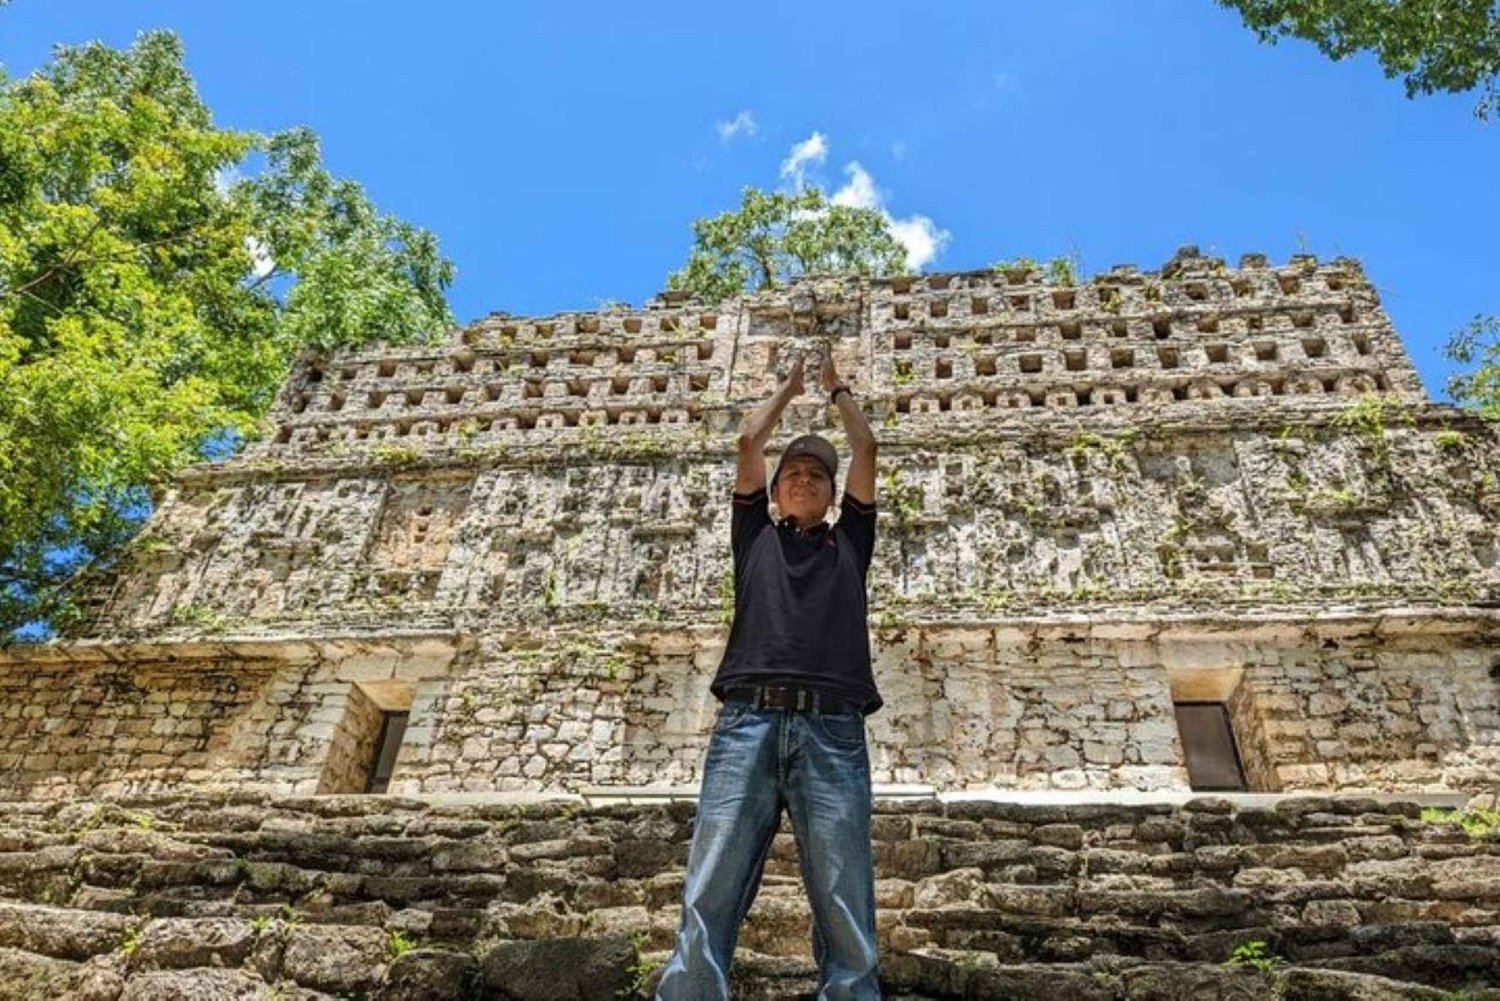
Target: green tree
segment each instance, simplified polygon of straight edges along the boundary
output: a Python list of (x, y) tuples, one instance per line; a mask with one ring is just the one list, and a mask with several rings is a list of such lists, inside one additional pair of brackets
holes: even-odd
[(1402, 76), (1408, 97), (1439, 92), (1460, 93), (1483, 88), (1476, 115), (1487, 118), (1495, 103), (1500, 72), (1500, 10), (1493, 0), (1219, 0), (1221, 5), (1236, 10), (1263, 41), (1274, 43), (1279, 37), (1295, 37), (1314, 42), (1324, 54), (1337, 61), (1361, 51), (1373, 52), (1388, 78)]
[(252, 436), (296, 354), (302, 347), (422, 338), (452, 323), (443, 292), (454, 276), (431, 234), (377, 211), (357, 184), (328, 175), (311, 132), (297, 129), (270, 137), (216, 127), (183, 62), (182, 42), (170, 32), (152, 32), (122, 51), (97, 43), (57, 49), (50, 63), (25, 79), (0, 78), (0, 630), (42, 617), (58, 623), (66, 614), (65, 580), (84, 562), (113, 559), (138, 526), (154, 489), (208, 448)]
[[(1488, 119), (1500, 92), (1500, 9), (1494, 0), (1219, 0), (1221, 5), (1238, 11), (1264, 42), (1288, 36), (1312, 41), (1329, 57), (1338, 60), (1364, 50), (1375, 54), (1387, 77), (1402, 76), (1408, 97), (1439, 92), (1460, 93), (1480, 89), (1481, 95), (1475, 111), (1480, 119)], [(1500, 316), (1480, 316), (1450, 338), (1444, 350), (1448, 358), (1474, 369), (1451, 377), (1447, 388), (1456, 401), (1492, 418), (1500, 418)]]
[(1466, 327), (1454, 334), (1444, 348), (1447, 357), (1464, 365), (1476, 365), (1472, 371), (1458, 374), (1450, 378), (1447, 387), (1450, 394), (1459, 403), (1473, 408), (1490, 419), (1500, 420), (1500, 316), (1478, 316)]
[(852, 273), (881, 276), (904, 272), (907, 252), (892, 233), (888, 217), (874, 209), (831, 204), (822, 190), (812, 185), (793, 192), (767, 192), (747, 185), (739, 208), (693, 222), (694, 242), (685, 266), (668, 277), (669, 288), (688, 290), (715, 302), (747, 290), (776, 288), (798, 275), (817, 273)]

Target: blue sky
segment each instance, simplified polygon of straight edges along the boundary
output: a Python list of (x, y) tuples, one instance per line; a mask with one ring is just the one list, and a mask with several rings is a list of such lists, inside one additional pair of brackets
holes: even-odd
[(687, 252), (691, 220), (735, 205), (742, 185), (774, 186), (793, 147), (818, 133), (826, 150), (807, 175), (835, 190), (857, 177), (910, 232), (944, 237), (928, 269), (958, 271), (1010, 257), (1079, 254), (1086, 274), (1126, 261), (1154, 269), (1186, 242), (1234, 260), (1243, 252), (1362, 257), (1431, 392), (1439, 394), (1450, 367), (1438, 351), (1447, 334), (1478, 312), (1500, 312), (1500, 209), (1495, 198), (1500, 126), (1477, 123), (1468, 95), (1408, 99), (1368, 58), (1332, 65), (1304, 42), (1265, 46), (1213, 0), (1017, 3), (517, 3), (153, 0), (17, 0), (0, 12), (0, 61), (12, 76), (32, 71), (58, 42), (128, 43), (137, 31), (164, 26), (180, 33), (203, 94), (222, 125), (267, 131), (304, 123), (322, 135), (330, 168), (363, 182), (381, 207), (435, 230), (460, 272), (450, 297), (462, 321), (496, 309), (535, 314), (650, 297)]

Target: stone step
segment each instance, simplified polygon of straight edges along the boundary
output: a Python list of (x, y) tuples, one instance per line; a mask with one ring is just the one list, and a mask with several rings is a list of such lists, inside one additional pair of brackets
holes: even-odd
[(106, 965), (81, 963), (58, 959), (7, 946), (0, 948), (0, 999), (7, 1001), (37, 1001), (41, 999), (67, 999), (71, 1001), (119, 1001), (124, 984), (124, 978)]
[[(483, 981), (487, 954), (474, 946), (509, 940), (514, 955), (545, 957), (554, 949), (610, 952), (624, 942), (664, 959), (675, 939), (692, 804), (599, 809), (432, 803), (375, 797), (146, 799), (0, 809), (0, 979), (51, 979), (67, 988), (44, 996), (73, 997), (75, 983), (118, 977), (116, 994), (186, 996), (193, 985), (230, 998), (270, 985), (288, 997), (406, 996), (392, 991), (455, 990)], [(1422, 822), (1404, 808), (1336, 801), (1242, 808), (1206, 799), (1183, 809), (1110, 805), (896, 804), (875, 814), (880, 932), (891, 998), (1021, 996), (1034, 986), (1052, 1001), (1106, 986), (1112, 1000), (1164, 997), (1169, 974), (1231, 998), (1251, 983), (1243, 970), (1222, 965), (1238, 947), (1259, 941), (1284, 969), (1335, 992), (1346, 978), (1383, 976), (1471, 994), (1491, 977), (1500, 951), (1500, 838)], [(742, 996), (784, 999), (811, 994), (810, 918), (793, 837), (785, 830), (774, 839), (762, 886), (741, 935)]]
[[(22, 977), (45, 977), (72, 984), (84, 975), (79, 963), (120, 955), (132, 990), (175, 990), (193, 977), (146, 976), (157, 971), (187, 971), (203, 967), (245, 967), (268, 984), (287, 979), (304, 988), (343, 996), (376, 991), (396, 953), (393, 934), (378, 926), (305, 923), (263, 918), (158, 918), (139, 923), (129, 916), (8, 903), (0, 904), (0, 965)], [(1293, 935), (1270, 935), (1275, 952), (1284, 949), (1293, 961), (1347, 974), (1394, 974), (1455, 989), (1500, 978), (1500, 954), (1492, 940), (1482, 944), (1456, 943), (1446, 926), (1434, 925), (1359, 929), (1358, 939), (1371, 948), (1413, 941), (1363, 957), (1296, 956)], [(932, 946), (913, 952), (888, 950), (892, 990), (929, 991), (921, 997), (1020, 997), (1043, 977), (1084, 990), (1077, 963), (1016, 963), (992, 950), (951, 942), (946, 949)], [(770, 955), (745, 965), (745, 984), (760, 984), (744, 996), (793, 997), (802, 989), (793, 975), (802, 959)], [(1127, 956), (1097, 956), (1106, 966), (1089, 968), (1089, 982), (1102, 982), (1111, 964), (1126, 970), (1114, 979), (1130, 987), (1128, 996), (1148, 997), (1156, 974), (1137, 968)], [(1192, 969), (1195, 984), (1211, 978), (1201, 963), (1162, 966), (1175, 976)], [(253, 985), (253, 979), (224, 979), (215, 972), (214, 989)], [(1228, 991), (1244, 975), (1236, 972), (1218, 986)], [(1337, 982), (1309, 974), (1302, 979), (1309, 985)], [(1221, 960), (1205, 964), (1208, 972), (1222, 969)], [(451, 970), (441, 976), (462, 978)]]
[(57, 959), (81, 961), (113, 951), (126, 941), (129, 930), (137, 925), (136, 920), (127, 915), (0, 901), (0, 947), (12, 948)]

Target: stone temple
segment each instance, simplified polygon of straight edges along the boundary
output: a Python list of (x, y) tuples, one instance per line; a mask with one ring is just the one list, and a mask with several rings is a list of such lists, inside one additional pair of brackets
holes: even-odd
[[(870, 576), (872, 649), (885, 708), (870, 720), (884, 968), (890, 998), (1500, 998), (1500, 599), (1500, 431), (1471, 414), (1429, 400), (1371, 284), (1356, 261), (1243, 257), (1236, 268), (1186, 247), (1156, 273), (1120, 266), (1081, 285), (1048, 282), (1034, 266), (884, 279), (812, 278), (714, 306), (671, 292), (645, 306), (535, 318), (493, 314), (438, 344), (303, 357), (287, 381), (261, 441), (233, 460), (188, 468), (165, 493), (127, 559), (78, 583), (87, 620), (64, 639), (0, 652), (0, 982), (0, 997), (260, 997), (605, 998), (649, 991), (652, 965), (669, 949), (732, 591), (728, 535), (736, 429), (800, 353), (830, 349), (880, 437), (879, 537)], [(794, 843), (783, 831), (741, 941), (741, 996), (787, 999), (814, 990)], [(843, 442), (835, 411), (813, 390), (790, 406), (774, 448), (807, 429)]]

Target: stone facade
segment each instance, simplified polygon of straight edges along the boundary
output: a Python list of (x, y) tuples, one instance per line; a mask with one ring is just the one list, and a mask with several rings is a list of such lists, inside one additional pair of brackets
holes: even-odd
[[(632, 309), (528, 319), (494, 314), (436, 345), (303, 358), (278, 399), (265, 438), (234, 460), (188, 469), (166, 493), (125, 561), (78, 584), (90, 615), (72, 636), (0, 653), (0, 998), (487, 998), (575, 1001), (643, 995), (670, 944), (732, 593), (728, 533), (736, 428), (802, 350), (831, 350), (880, 438), (879, 537), (870, 576), (872, 649), (886, 707), (870, 719), (883, 984), (890, 999), (1500, 999), (1500, 612), (1500, 434), (1494, 426), (1430, 400), (1356, 262), (1244, 258), (1235, 269), (1186, 249), (1155, 274), (1122, 267), (1078, 287), (1050, 285), (1032, 268), (879, 280), (815, 279), (711, 307), (673, 294)], [(781, 832), (742, 940), (736, 997), (790, 1000), (813, 988), (793, 838)], [(1222, 706), (1250, 799), (1193, 799), (1180, 709)], [(841, 438), (834, 411), (812, 394), (790, 405), (777, 446), (806, 429)], [(407, 719), (387, 797), (362, 793), (392, 713)], [(1425, 812), (1417, 797), (1474, 811)]]
[[(1186, 249), (1155, 274), (1121, 267), (1080, 286), (1047, 285), (1032, 268), (879, 280), (815, 279), (711, 307), (671, 293), (644, 308), (526, 319), (494, 314), (438, 345), (304, 358), (279, 397), (267, 436), (236, 460), (190, 468), (166, 494), (126, 562), (82, 586), (92, 616), (65, 642), (7, 652), (0, 725), (0, 786), (22, 796), (112, 794), (236, 783), (292, 794), (357, 789), (380, 724), (371, 686), (398, 685), (411, 716), (390, 789), (403, 793), (694, 787), (732, 592), (727, 533), (736, 427), (801, 350), (831, 349), (880, 436), (880, 532), (870, 582), (876, 677), (889, 706), (870, 720), (877, 782), (946, 790), (1183, 791), (1189, 784), (1172, 705), (1206, 695), (1227, 708), (1251, 790), (1481, 791), (1500, 783), (1500, 670), (1495, 603), (1500, 591), (1500, 439), (1494, 426), (1430, 401), (1357, 262), (1244, 258), (1236, 269)], [(810, 428), (840, 439), (835, 412), (813, 393), (790, 405), (783, 438)]]

